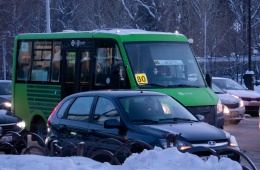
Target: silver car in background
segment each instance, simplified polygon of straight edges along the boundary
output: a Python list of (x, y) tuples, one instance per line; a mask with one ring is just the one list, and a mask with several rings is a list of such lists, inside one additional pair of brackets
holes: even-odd
[(248, 114), (252, 116), (253, 117), (258, 117), (259, 115), (260, 99), (260, 95), (258, 92), (250, 90), (248, 90), (233, 80), (228, 78), (213, 77), (212, 80), (213, 83), (227, 93), (233, 95), (240, 97), (243, 101), (245, 108), (245, 114)]
[(245, 109), (243, 102), (238, 96), (231, 95), (225, 92), (219, 88), (213, 83), (212, 85), (212, 89), (218, 96), (221, 101), (222, 102), (220, 103), (224, 105), (223, 113), (224, 117), (224, 123), (227, 124), (237, 124), (242, 120), (244, 119)]

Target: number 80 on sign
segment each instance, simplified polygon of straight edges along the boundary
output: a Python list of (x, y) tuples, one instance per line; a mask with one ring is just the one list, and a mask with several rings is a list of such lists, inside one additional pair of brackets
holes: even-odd
[(135, 74), (135, 77), (138, 84), (147, 84), (148, 83), (146, 74), (144, 73), (138, 73), (140, 74)]

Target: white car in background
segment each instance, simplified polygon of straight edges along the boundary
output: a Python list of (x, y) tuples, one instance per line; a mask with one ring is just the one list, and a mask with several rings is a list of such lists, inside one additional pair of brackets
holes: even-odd
[(0, 109), (10, 110), (11, 108), (11, 95), (12, 85), (12, 81), (10, 80), (0, 80)]
[(240, 97), (243, 101), (245, 108), (245, 114), (248, 114), (252, 116), (253, 117), (258, 117), (259, 115), (260, 99), (260, 95), (259, 93), (255, 91), (249, 90), (245, 88), (233, 80), (228, 78), (214, 77), (212, 77), (212, 82), (221, 89), (229, 94), (234, 95)]
[(245, 109), (243, 102), (239, 97), (231, 95), (225, 92), (219, 88), (213, 83), (212, 85), (212, 89), (218, 96), (221, 101), (221, 105), (222, 104), (225, 106), (223, 110), (224, 119), (224, 123), (227, 124), (237, 124), (242, 120), (244, 119)]

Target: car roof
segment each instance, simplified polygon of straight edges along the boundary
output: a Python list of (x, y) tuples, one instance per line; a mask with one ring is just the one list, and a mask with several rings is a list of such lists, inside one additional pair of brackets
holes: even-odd
[(151, 95), (163, 95), (167, 96), (167, 95), (162, 93), (150, 91), (142, 90), (99, 90), (95, 91), (91, 91), (76, 93), (69, 96), (68, 97), (82, 96), (87, 95), (98, 95), (110, 97), (127, 97), (134, 96)]
[(0, 83), (5, 82), (12, 82), (12, 80), (0, 80)]
[(212, 79), (228, 79), (230, 78), (218, 77), (212, 77)]

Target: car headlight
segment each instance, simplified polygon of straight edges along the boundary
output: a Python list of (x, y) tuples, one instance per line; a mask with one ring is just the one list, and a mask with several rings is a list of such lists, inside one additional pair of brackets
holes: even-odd
[(238, 147), (238, 144), (235, 137), (232, 135), (231, 134), (229, 141), (230, 139), (230, 144), (228, 144), (232, 147)]
[(25, 121), (19, 121), (21, 122), (17, 122), (16, 124), (19, 128), (23, 129), (27, 126), (26, 125)]
[(11, 103), (10, 102), (6, 102), (4, 103), (5, 107), (11, 108)]
[(239, 107), (244, 107), (244, 103), (242, 99), (238, 96), (234, 95), (231, 95), (234, 97), (239, 99)]
[(230, 147), (234, 147), (239, 148), (238, 145), (237, 141), (236, 140), (235, 136), (234, 136), (227, 132), (223, 130), (223, 131), (225, 134), (228, 139), (229, 137), (229, 145)]
[(223, 105), (223, 114), (225, 115), (229, 115), (229, 110), (227, 106)]
[(244, 107), (244, 102), (240, 99), (239, 103), (239, 107)]
[[(176, 142), (176, 146), (173, 145), (173, 142), (171, 142), (169, 147), (177, 147), (178, 149), (178, 150), (182, 151), (190, 148), (193, 146), (189, 143), (184, 141), (177, 140)], [(166, 139), (160, 139), (160, 143), (164, 149), (167, 148), (167, 143)]]

